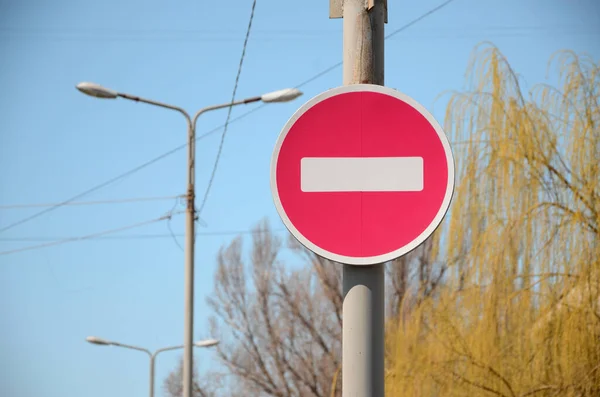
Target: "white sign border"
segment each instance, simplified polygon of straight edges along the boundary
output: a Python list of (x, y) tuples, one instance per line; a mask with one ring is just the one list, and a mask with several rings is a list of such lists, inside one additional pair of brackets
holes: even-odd
[[(410, 97), (394, 89), (383, 86), (368, 84), (353, 84), (355, 85), (342, 86), (331, 89), (315, 96), (300, 107), (291, 117), (284, 126), (276, 142), (271, 159), (270, 172), (270, 183), (272, 195), (276, 209), (286, 227), (295, 238), (304, 246), (315, 253), (327, 259), (344, 264), (363, 266), (384, 263), (407, 254), (421, 244), (437, 229), (449, 208), (450, 202), (453, 195), (455, 182), (455, 170), (454, 159), (449, 141), (442, 128), (433, 116), (425, 107)], [(379, 255), (367, 257), (355, 257), (340, 255), (326, 250), (316, 245), (306, 238), (293, 224), (287, 215), (283, 207), (278, 193), (276, 167), (281, 147), (290, 129), (301, 116), (315, 105), (331, 97), (350, 92), (374, 92), (394, 97), (408, 104), (420, 113), (430, 124), (436, 132), (442, 144), (446, 156), (448, 171), (448, 181), (446, 191), (440, 208), (428, 227), (418, 236), (407, 244), (393, 251)]]

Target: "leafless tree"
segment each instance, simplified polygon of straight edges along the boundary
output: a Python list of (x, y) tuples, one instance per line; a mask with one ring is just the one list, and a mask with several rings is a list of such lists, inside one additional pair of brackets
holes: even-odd
[[(340, 363), (341, 343), (341, 276), (333, 265), (310, 254), (290, 238), (285, 251), (281, 239), (273, 235), (267, 222), (263, 221), (254, 230), (252, 247), (248, 260), (243, 254), (241, 237), (236, 238), (218, 254), (218, 267), (215, 279), (215, 290), (209, 301), (215, 315), (211, 322), (214, 334), (222, 335), (223, 342), (216, 351), (220, 359), (237, 381), (232, 385), (235, 391), (254, 396), (330, 396), (332, 379)], [(300, 259), (304, 265), (296, 268), (289, 266), (294, 259)], [(305, 266), (307, 261), (313, 266)]]

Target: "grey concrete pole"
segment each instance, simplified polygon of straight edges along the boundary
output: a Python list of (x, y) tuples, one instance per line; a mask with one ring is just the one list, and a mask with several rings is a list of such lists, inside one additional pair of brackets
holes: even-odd
[[(343, 264), (343, 343), (342, 388), (344, 397), (384, 397), (384, 264), (368, 266), (356, 266)], [(385, 7), (384, 0), (343, 0), (343, 85), (364, 83), (384, 85), (384, 39)]]
[(192, 397), (193, 385), (193, 344), (194, 290), (194, 248), (195, 208), (195, 129), (191, 122), (188, 126), (188, 172), (187, 201), (185, 225), (184, 281), (185, 284), (184, 289), (184, 340), (183, 369), (183, 397)]
[(150, 392), (149, 393), (150, 397), (154, 397), (154, 388), (155, 368), (155, 359), (156, 355), (154, 354), (153, 353), (150, 357), (150, 372), (149, 379), (150, 383), (149, 388)]
[(183, 366), (183, 397), (193, 397), (193, 351), (194, 305), (194, 264), (195, 222), (195, 135), (197, 120), (204, 113), (208, 111), (244, 104), (260, 101), (262, 97), (253, 97), (239, 101), (207, 107), (200, 110), (194, 115), (193, 119), (189, 118), (186, 112), (186, 119), (188, 123), (188, 169), (187, 200), (185, 226), (184, 264), (185, 268), (184, 273), (185, 284), (184, 289), (184, 343)]

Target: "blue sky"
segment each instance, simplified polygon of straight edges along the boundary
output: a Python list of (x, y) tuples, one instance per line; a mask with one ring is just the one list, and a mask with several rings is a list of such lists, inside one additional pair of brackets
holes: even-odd
[[(185, 121), (177, 113), (123, 100), (103, 101), (84, 96), (74, 88), (79, 81), (93, 81), (124, 92), (182, 106), (192, 112), (201, 107), (230, 100), (251, 4), (251, 0), (158, 2), (154, 0), (106, 1), (0, 1), (0, 206), (60, 202), (112, 178), (186, 142)], [(143, 354), (118, 348), (100, 348), (83, 341), (88, 334), (154, 349), (183, 342), (183, 254), (170, 236), (167, 222), (159, 222), (104, 238), (77, 242), (0, 256), (0, 361), (0, 394), (8, 396), (87, 397), (145, 395), (147, 391), (147, 359)], [(386, 84), (417, 99), (443, 121), (444, 100), (434, 101), (442, 91), (465, 88), (465, 72), (474, 46), (487, 39), (497, 45), (529, 86), (545, 80), (548, 57), (560, 48), (591, 53), (597, 61), (600, 54), (600, 6), (596, 0), (518, 0), (496, 1), (457, 0), (386, 42)], [(281, 230), (269, 191), (269, 161), (274, 142), (282, 126), (300, 104), (322, 91), (341, 84), (341, 67), (302, 87), (306, 95), (293, 103), (268, 105), (230, 125), (214, 186), (202, 216), (206, 226), (198, 228), (196, 263), (196, 339), (211, 337), (206, 321), (210, 313), (204, 299), (212, 290), (216, 251), (236, 235), (220, 232), (245, 231), (266, 215)], [(288, 1), (259, 0), (237, 96), (243, 98), (298, 84), (341, 60), (341, 20), (328, 20), (328, 0)], [(182, 210), (173, 199), (159, 201), (64, 207), (0, 234), (0, 252), (65, 238), (90, 234), (154, 219), (173, 209)], [(127, 177), (80, 199), (93, 201), (180, 195), (185, 191), (186, 152), (181, 150)], [(442, 0), (390, 1), (387, 34), (440, 4)], [(215, 133), (197, 143), (197, 190), (202, 197), (215, 158), (220, 136)], [(157, 396), (162, 395), (162, 381), (180, 357), (180, 352), (168, 352), (159, 356), (157, 368)], [(1, 208), (0, 229), (42, 209)], [(203, 115), (198, 124), (199, 135), (224, 123), (226, 111)], [(214, 357), (210, 350), (195, 351), (204, 368)], [(175, 234), (183, 234), (183, 217), (179, 215), (170, 222)], [(258, 105), (233, 110), (234, 118)], [(139, 235), (161, 235), (154, 239)]]

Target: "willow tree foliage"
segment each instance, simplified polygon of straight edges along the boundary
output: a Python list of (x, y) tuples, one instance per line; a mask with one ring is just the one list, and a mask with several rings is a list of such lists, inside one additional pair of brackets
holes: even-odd
[(564, 51), (551, 58), (550, 70), (560, 83), (557, 87), (541, 84), (525, 93), (517, 75), (496, 48), (488, 46), (476, 52), (471, 67), (472, 92), (452, 94), (447, 107), (445, 129), (453, 143), (457, 181), (453, 200), (446, 221), (433, 237), (433, 258), (447, 267), (442, 285), (432, 294), (412, 305), (409, 316), (403, 316), (391, 326), (386, 336), (387, 352), (386, 389), (389, 396), (600, 396), (600, 105), (600, 67), (588, 57)]

